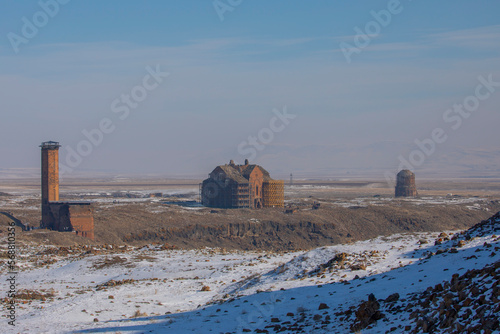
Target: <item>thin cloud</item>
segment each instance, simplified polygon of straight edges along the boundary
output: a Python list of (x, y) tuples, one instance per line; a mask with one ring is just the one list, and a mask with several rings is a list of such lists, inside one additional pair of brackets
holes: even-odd
[(433, 40), (434, 44), (446, 46), (453, 46), (467, 48), (476, 48), (488, 50), (500, 48), (499, 40), (500, 42), (500, 25), (494, 25), (492, 26), (488, 26), (476, 28), (437, 33), (429, 36), (431, 40)]

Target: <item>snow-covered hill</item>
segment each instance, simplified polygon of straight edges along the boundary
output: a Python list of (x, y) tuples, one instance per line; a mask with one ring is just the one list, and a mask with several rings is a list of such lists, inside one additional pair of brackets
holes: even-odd
[[(415, 332), (432, 329), (437, 333), (453, 326), (457, 333), (476, 326), (489, 329), (485, 333), (498, 333), (500, 254), (500, 215), (465, 232), (422, 233), (390, 236), (351, 244), (323, 247), (309, 251), (288, 253), (248, 252), (229, 252), (223, 249), (173, 250), (163, 245), (153, 245), (139, 249), (112, 246), (60, 248), (24, 245), (18, 249), (20, 271), (16, 277), (18, 294), (15, 327), (8, 326), (8, 318), (2, 318), (2, 328), (14, 333), (242, 333), (347, 333), (360, 330), (364, 333)], [(0, 290), (2, 297), (6, 296), (9, 284), (1, 283)], [(4, 283), (8, 268), (4, 260), (1, 275)], [(2, 316), (7, 314), (5, 298)]]

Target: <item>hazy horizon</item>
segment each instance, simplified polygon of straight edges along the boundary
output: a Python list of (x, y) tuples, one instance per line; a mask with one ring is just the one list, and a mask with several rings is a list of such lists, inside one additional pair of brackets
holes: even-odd
[(300, 175), (345, 176), (394, 174), (401, 167), (410, 168), (420, 175), (489, 176), (500, 175), (500, 154), (496, 136), (500, 117), (498, 110), (500, 99), (500, 35), (499, 2), (477, 3), (447, 0), (431, 4), (417, 1), (324, 2), (320, 3), (247, 1), (234, 1), (232, 6), (214, 8), (213, 1), (196, 1), (185, 3), (110, 1), (105, 3), (44, 0), (40, 1), (9, 2), (1, 13), (0, 82), (4, 113), (0, 125), (1, 147), (0, 177), (15, 168), (39, 169), (41, 142), (53, 140), (61, 143), (61, 169), (68, 175), (97, 171), (120, 175), (206, 175), (217, 165), (246, 159), (264, 166), (273, 176)]

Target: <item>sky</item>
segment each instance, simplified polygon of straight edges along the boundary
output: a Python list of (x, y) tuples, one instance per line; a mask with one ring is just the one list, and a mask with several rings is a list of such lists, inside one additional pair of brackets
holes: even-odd
[(496, 1), (426, 1), (422, 0), (356, 1), (193, 0), (189, 1), (5, 0), (0, 14), (0, 95), (3, 116), (0, 125), (0, 170), (37, 169), (40, 164), (39, 143), (51, 140), (61, 142), (60, 168), (68, 176), (99, 172), (120, 175), (204, 176), (216, 166), (233, 160), (241, 164), (245, 159), (264, 165), (273, 175), (333, 176), (376, 175), (384, 178), (384, 171), (394, 172), (403, 168), (430, 175), (451, 170), (461, 175), (490, 176), (498, 172), (498, 134), (500, 91), (500, 3)]

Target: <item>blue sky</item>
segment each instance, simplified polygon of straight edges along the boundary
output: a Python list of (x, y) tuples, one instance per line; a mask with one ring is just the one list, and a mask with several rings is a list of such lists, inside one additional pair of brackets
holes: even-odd
[[(494, 92), (454, 131), (442, 120), (445, 111), (474, 93), (480, 75), (500, 82), (500, 3), (496, 1), (341, 1), (218, 1), (219, 6), (228, 6), (221, 20), (213, 1), (68, 1), (60, 1), (56, 14), (41, 23), (36, 34), (27, 38), (22, 34), (25, 22), (44, 18), (39, 1), (6, 1), (0, 13), (0, 94), (4, 118), (0, 124), (1, 145), (0, 154), (12, 158), (0, 161), (0, 168), (39, 167), (38, 144), (53, 139), (62, 143), (61, 162), (67, 165), (68, 148), (75, 150), (87, 138), (81, 133), (96, 128), (103, 119), (109, 119), (115, 128), (71, 169), (75, 176), (80, 171), (99, 170), (115, 173), (178, 175), (204, 175), (215, 165), (230, 159), (242, 161), (247, 157), (239, 147), (268, 127), (277, 110), (285, 108), (296, 117), (263, 146), (254, 159), (279, 174), (291, 172), (310, 174), (319, 171), (327, 175), (343, 173), (350, 168), (361, 173), (372, 170), (397, 169), (401, 156), (408, 158), (416, 148), (414, 140), (425, 140), (435, 128), (443, 128), (449, 138), (414, 169), (423, 171), (464, 160), (463, 153), (497, 149), (496, 129), (499, 119), (500, 92)], [(111, 107), (112, 102), (141, 85), (150, 68), (158, 67), (170, 74), (122, 121)], [(364, 33), (369, 24), (378, 24), (379, 30), (368, 36), (370, 43), (346, 60), (340, 43), (355, 45), (358, 28)], [(390, 6), (397, 6), (399, 12), (390, 15), (390, 22), (384, 26), (374, 20), (373, 12), (386, 12)], [(24, 39), (16, 53), (11, 42), (13, 33)], [(56, 0), (42, 0), (52, 11)]]

